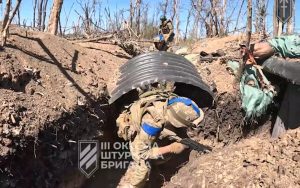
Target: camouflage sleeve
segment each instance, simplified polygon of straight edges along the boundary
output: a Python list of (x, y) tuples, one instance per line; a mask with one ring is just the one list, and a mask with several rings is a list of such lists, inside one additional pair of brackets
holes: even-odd
[(133, 157), (133, 159), (142, 160), (156, 159), (158, 157), (154, 154), (153, 149), (153, 145), (157, 137), (158, 137), (163, 126), (162, 122), (159, 122), (153, 118), (150, 114), (149, 115), (148, 113), (143, 116), (142, 121), (142, 125), (140, 126), (147, 125), (151, 127), (152, 127), (158, 131), (159, 132), (155, 135), (147, 133), (148, 130), (145, 130), (142, 128), (135, 138), (131, 143), (131, 149), (130, 147)]
[(162, 25), (159, 26), (158, 34), (162, 34)]
[(300, 36), (298, 35), (292, 35), (288, 36), (284, 36), (276, 37), (268, 41), (268, 43), (272, 46), (274, 50), (282, 56), (284, 57), (295, 58), (299, 58), (300, 56)]
[[(133, 160), (131, 168), (133, 170), (128, 170), (125, 175), (129, 177), (129, 181), (131, 185), (136, 186), (143, 185), (147, 179), (149, 175), (151, 167), (149, 161), (149, 159), (153, 159), (155, 157), (153, 153), (153, 149), (152, 146), (156, 139), (159, 134), (155, 135), (150, 135), (145, 130), (141, 128), (140, 132), (137, 134), (133, 141), (130, 142), (130, 150), (132, 157)], [(143, 116), (142, 120), (142, 124), (145, 123), (150, 126), (155, 128), (157, 128), (153, 130), (158, 130), (163, 127), (162, 126), (161, 124), (157, 124), (153, 119), (153, 117), (148, 113)]]
[(170, 21), (167, 25), (170, 31), (169, 33), (173, 33), (174, 31), (174, 30), (173, 26), (171, 22)]

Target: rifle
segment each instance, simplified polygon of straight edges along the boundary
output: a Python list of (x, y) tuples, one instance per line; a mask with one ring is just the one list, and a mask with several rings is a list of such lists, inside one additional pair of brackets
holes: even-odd
[(189, 138), (181, 138), (177, 136), (173, 135), (172, 135), (168, 137), (170, 138), (168, 139), (178, 142), (187, 146), (191, 149), (201, 153), (208, 153), (212, 151), (212, 148), (208, 146), (206, 146), (195, 141)]
[(169, 139), (177, 142), (187, 146), (191, 149), (197, 151), (201, 153), (208, 153), (212, 151), (212, 148), (208, 146), (206, 146), (195, 141), (189, 138), (180, 138), (180, 137), (176, 135), (176, 133), (165, 127), (161, 133), (162, 138), (166, 137), (169, 138)]

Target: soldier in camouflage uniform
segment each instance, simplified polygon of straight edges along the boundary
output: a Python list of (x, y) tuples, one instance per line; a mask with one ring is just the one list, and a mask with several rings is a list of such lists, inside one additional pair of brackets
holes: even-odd
[(162, 34), (164, 36), (164, 40), (165, 39), (167, 44), (168, 44), (173, 41), (174, 37), (174, 31), (173, 26), (171, 20), (167, 20), (165, 16), (160, 17), (161, 23), (159, 27), (159, 34)]
[(174, 129), (184, 127), (186, 128), (190, 126), (194, 127), (198, 126), (204, 116), (203, 111), (197, 106), (195, 102), (188, 98), (180, 97), (176, 95), (171, 91), (167, 89), (158, 89), (146, 92), (140, 95), (140, 99), (136, 101), (129, 107), (124, 110), (117, 120), (118, 132), (119, 137), (121, 137), (129, 141), (130, 146), (130, 150), (133, 160), (132, 164), (128, 169), (126, 173), (121, 180), (118, 187), (130, 187), (134, 188), (139, 187), (143, 187), (147, 179), (150, 172), (151, 166), (150, 160), (161, 158), (163, 156), (173, 154), (178, 154), (184, 151), (188, 147), (178, 142), (174, 142), (166, 146), (161, 147), (153, 146), (154, 142), (159, 138), (160, 139), (166, 138), (169, 136), (176, 135)]

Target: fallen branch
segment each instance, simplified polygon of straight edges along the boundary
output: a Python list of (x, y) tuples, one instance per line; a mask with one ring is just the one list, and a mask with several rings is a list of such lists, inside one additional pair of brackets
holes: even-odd
[(241, 59), (241, 58), (233, 56), (223, 56), (219, 57), (200, 57), (200, 62), (202, 61), (206, 61), (211, 62), (217, 60), (233, 60), (240, 61)]
[(89, 39), (79, 40), (74, 41), (77, 43), (92, 42), (96, 42), (100, 40), (104, 40), (111, 39), (114, 37), (114, 34), (109, 34), (109, 35), (98, 37)]
[(148, 38), (148, 40), (144, 39), (145, 40), (138, 40), (135, 42), (142, 42), (153, 43), (153, 40), (149, 40)]
[(134, 56), (132, 57), (139, 55), (143, 53), (145, 53), (145, 52), (136, 42), (132, 41), (125, 41), (115, 40), (115, 44), (116, 44), (120, 47), (127, 53), (130, 55)]

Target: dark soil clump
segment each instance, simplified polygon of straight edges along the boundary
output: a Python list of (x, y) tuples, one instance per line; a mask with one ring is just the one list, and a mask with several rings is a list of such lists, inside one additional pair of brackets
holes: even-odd
[[(104, 107), (100, 107), (103, 102), (99, 102), (91, 106), (79, 107), (74, 111), (70, 113), (64, 113), (59, 119), (54, 122), (50, 122), (45, 125), (43, 131), (42, 129), (36, 138), (26, 138), (27, 147), (24, 150), (21, 146), (16, 148), (17, 152), (13, 156), (9, 156), (11, 160), (11, 163), (6, 163), (1, 165), (2, 172), (0, 178), (1, 187), (68, 187), (68, 186), (72, 187), (83, 184), (85, 177), (78, 171), (78, 140), (82, 140), (99, 139), (103, 134), (104, 125), (107, 125), (107, 114), (110, 114), (110, 110)], [(70, 176), (75, 179), (70, 180)]]

